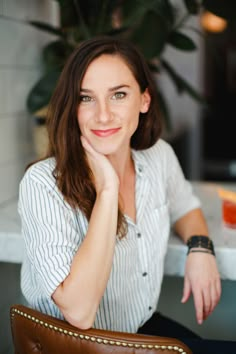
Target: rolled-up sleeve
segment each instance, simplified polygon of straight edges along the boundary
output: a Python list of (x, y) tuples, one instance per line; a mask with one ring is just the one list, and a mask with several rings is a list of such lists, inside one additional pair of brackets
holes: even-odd
[(167, 191), (169, 203), (170, 216), (172, 225), (180, 218), (190, 211), (194, 209), (199, 208), (201, 205), (200, 201), (196, 195), (194, 195), (191, 183), (186, 179), (183, 173), (182, 169), (178, 160), (171, 146), (168, 146), (167, 171), (168, 181), (167, 186)]

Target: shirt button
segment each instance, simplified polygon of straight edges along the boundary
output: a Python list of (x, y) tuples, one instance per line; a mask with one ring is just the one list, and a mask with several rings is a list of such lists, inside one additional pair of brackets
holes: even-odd
[(141, 168), (143, 167), (138, 167), (138, 171), (141, 173), (143, 169)]
[(137, 234), (138, 239), (139, 238), (141, 237), (141, 233), (139, 231)]
[(150, 310), (152, 310), (152, 307), (150, 306), (147, 308)]
[(141, 275), (144, 277), (147, 276), (147, 272), (145, 272)]

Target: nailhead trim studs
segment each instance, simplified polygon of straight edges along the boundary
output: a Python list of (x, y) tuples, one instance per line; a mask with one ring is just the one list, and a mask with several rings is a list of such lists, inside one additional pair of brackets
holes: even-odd
[(152, 349), (173, 350), (179, 353), (184, 354), (188, 354), (181, 347), (177, 346), (172, 346), (160, 345), (142, 344), (136, 343), (124, 342), (109, 340), (97, 337), (86, 335), (76, 333), (71, 331), (65, 330), (59, 327), (54, 326), (36, 318), (35, 317), (23, 312), (18, 310), (14, 308), (13, 307), (11, 315), (13, 318), (15, 314), (19, 315), (28, 319), (36, 323), (38, 323), (42, 326), (49, 328), (57, 332), (63, 333), (63, 334), (75, 337), (79, 337), (81, 340), (85, 340), (93, 342), (96, 342), (100, 344), (119, 346), (134, 348), (141, 348), (146, 349), (144, 348)]

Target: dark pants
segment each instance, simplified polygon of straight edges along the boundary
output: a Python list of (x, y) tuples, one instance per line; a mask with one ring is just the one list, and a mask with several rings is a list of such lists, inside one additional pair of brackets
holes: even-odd
[(155, 313), (143, 326), (139, 328), (138, 333), (143, 334), (160, 336), (176, 338), (180, 340), (186, 344), (193, 352), (193, 354), (236, 354), (236, 342), (232, 341), (209, 340), (201, 338), (201, 337), (182, 325), (175, 321), (162, 315), (159, 313)]
[(141, 327), (139, 329), (138, 333), (161, 336), (177, 338), (177, 339), (184, 338), (191, 338), (200, 339), (201, 337), (179, 323), (158, 313), (154, 313), (154, 315)]

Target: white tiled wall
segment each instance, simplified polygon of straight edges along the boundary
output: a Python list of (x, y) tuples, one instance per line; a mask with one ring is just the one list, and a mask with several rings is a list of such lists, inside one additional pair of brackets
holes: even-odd
[(40, 75), (41, 63), (41, 47), (51, 39), (49, 35), (32, 27), (25, 22), (28, 20), (38, 20), (52, 23), (56, 26), (58, 19), (57, 3), (52, 0), (0, 0), (0, 111), (0, 205), (5, 202), (17, 196), (19, 183), (26, 165), (33, 158), (34, 154), (32, 142), (32, 119), (26, 110), (26, 98), (29, 91)]
[[(32, 141), (32, 117), (26, 112), (26, 98), (29, 90), (39, 77), (41, 64), (40, 63), (41, 47), (51, 39), (48, 35), (26, 24), (24, 20), (38, 20), (57, 24), (58, 16), (56, 4), (53, 0), (0, 0), (0, 206), (13, 198), (17, 198), (19, 181), (22, 177), (26, 164), (31, 161), (34, 155)], [(23, 301), (20, 291), (20, 275), (19, 277), (20, 267), (18, 264), (14, 264), (0, 263), (0, 273), (1, 285), (4, 290), (1, 294), (0, 299), (0, 311), (2, 323), (2, 331), (0, 328), (0, 354), (12, 354), (13, 352), (9, 319), (9, 306), (15, 302), (19, 303)]]

